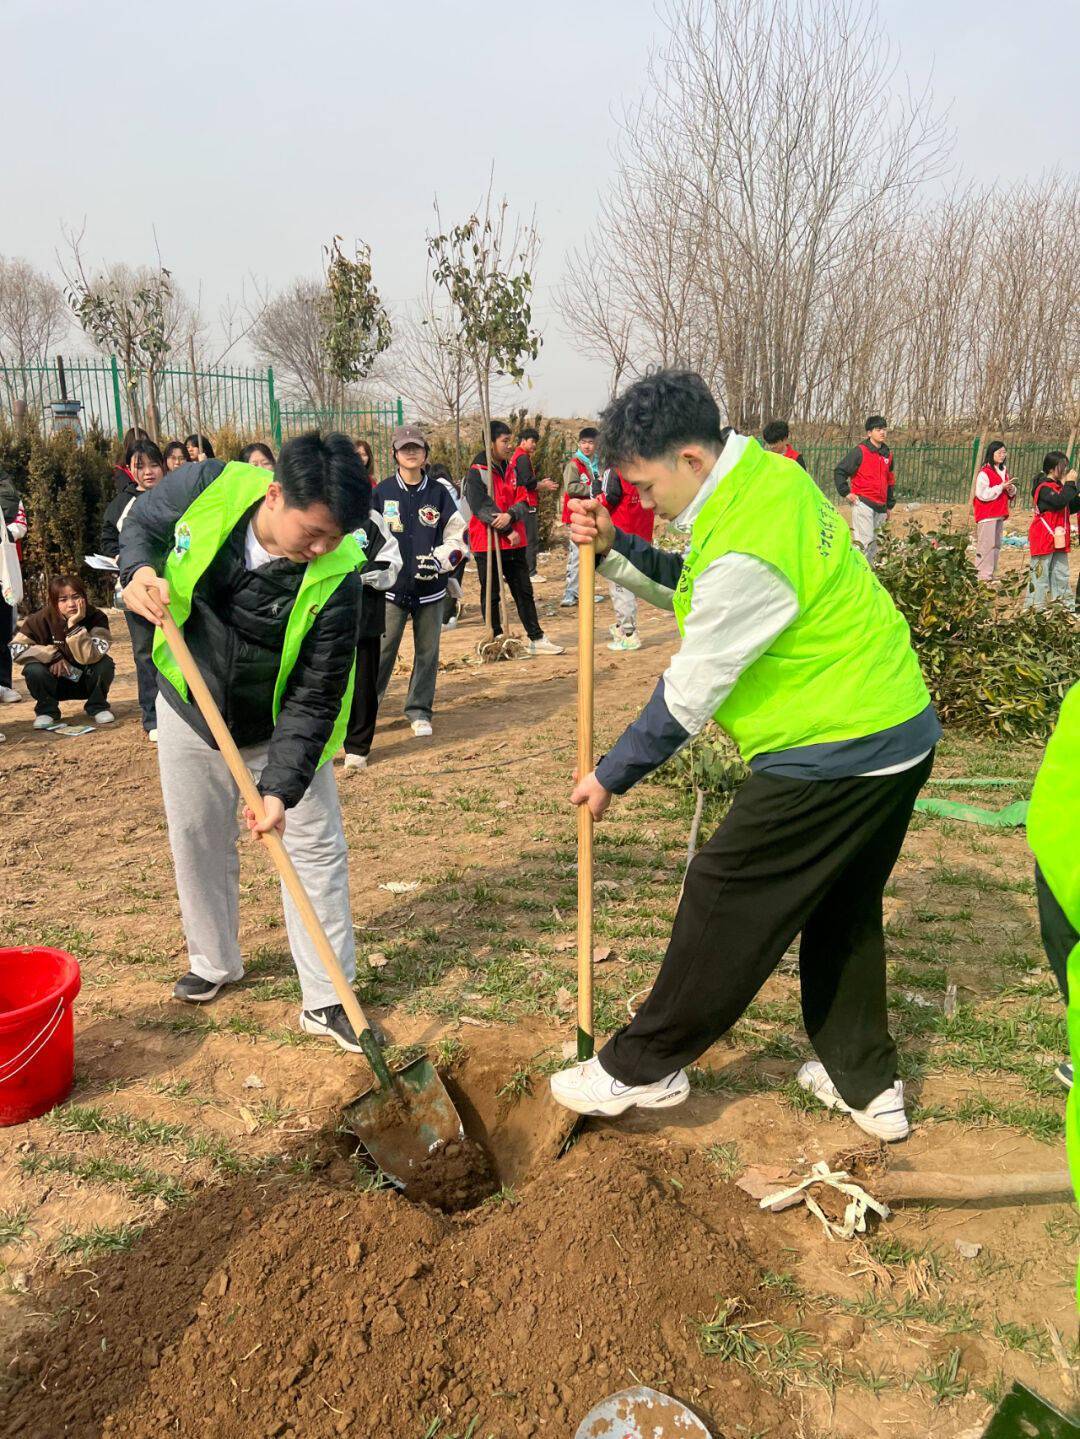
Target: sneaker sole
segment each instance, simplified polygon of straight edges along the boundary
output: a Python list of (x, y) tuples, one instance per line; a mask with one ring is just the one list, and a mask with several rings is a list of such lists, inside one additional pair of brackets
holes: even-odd
[(1073, 1086), (1073, 1079), (1065, 1074), (1059, 1066), (1054, 1071), (1054, 1077), (1063, 1088), (1070, 1091)]
[(650, 1109), (664, 1109), (678, 1106), (689, 1097), (689, 1084), (684, 1088), (677, 1088), (667, 1094), (648, 1101), (644, 1101), (628, 1096), (616, 1097), (591, 1107), (584, 1107), (584, 1102), (573, 1096), (562, 1097), (553, 1084), (550, 1088), (554, 1099), (564, 1107), (585, 1117), (618, 1117), (631, 1108)]
[(178, 993), (174, 987), (173, 998), (185, 1003), (202, 1004), (210, 1002), (216, 998), (226, 982), (222, 982), (206, 993), (198, 996)]
[(302, 1031), (312, 1036), (332, 1040), (346, 1052), (355, 1053), (363, 1053), (362, 1047), (358, 1044), (350, 1045), (333, 1030), (308, 1018), (306, 1012), (301, 1012), (299, 1026)]

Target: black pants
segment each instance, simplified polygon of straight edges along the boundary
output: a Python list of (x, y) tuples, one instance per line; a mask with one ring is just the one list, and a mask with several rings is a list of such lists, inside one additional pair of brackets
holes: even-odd
[(538, 509), (530, 507), (523, 522), (526, 536), (526, 551), (528, 571), (530, 576), (535, 576), (537, 571), (537, 559), (539, 548), (539, 534)]
[[(12, 660), (9, 645), (14, 633), (14, 611), (0, 595), (0, 687), (11, 688), (13, 675)], [(0, 523), (4, 523), (1, 516)]]
[(24, 668), (24, 675), (27, 686), (35, 702), (35, 715), (47, 715), (59, 719), (61, 701), (83, 699), (86, 713), (92, 716), (108, 708), (108, 694), (115, 672), (114, 660), (107, 654), (95, 663), (81, 668), (80, 677), (75, 680), (54, 676), (46, 665), (34, 662), (27, 663)]
[(130, 635), (136, 672), (138, 696), (144, 731), (148, 732), (156, 728), (157, 672), (152, 655), (155, 627), (140, 616), (125, 609), (125, 618)]
[(668, 948), (654, 987), (632, 1022), (606, 1045), (600, 1056), (604, 1069), (625, 1084), (650, 1083), (694, 1061), (739, 1019), (801, 930), (800, 965), (802, 1013), (809, 1038), (841, 1096), (852, 1107), (863, 1108), (895, 1080), (896, 1050), (888, 1029), (882, 895), (906, 834), (915, 799), (932, 769), (932, 754), (912, 769), (894, 776), (810, 782), (752, 774), (739, 791), (726, 818), (690, 865)]
[(370, 752), (376, 726), (379, 704), (377, 685), (381, 646), (381, 636), (361, 636), (358, 642), (355, 680), (348, 727), (343, 744), (346, 753), (367, 756)]
[(1068, 1002), (1067, 962), (1069, 955), (1080, 939), (1050, 888), (1037, 864), (1034, 871), (1041, 937), (1046, 956), (1064, 999)]
[[(504, 581), (513, 599), (522, 625), (529, 639), (534, 641), (544, 635), (538, 619), (525, 550), (520, 549), (502, 551), (501, 558)], [(480, 552), (475, 556), (480, 580), (482, 614), (487, 617), (487, 552)], [(503, 629), (499, 603), (498, 581), (493, 560), (492, 579), (494, 589), (492, 613), (492, 625), (495, 635), (501, 634)]]

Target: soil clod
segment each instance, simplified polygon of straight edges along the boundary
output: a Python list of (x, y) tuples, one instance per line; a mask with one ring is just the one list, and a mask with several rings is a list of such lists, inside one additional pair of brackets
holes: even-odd
[(499, 1185), (490, 1160), (482, 1146), (467, 1138), (437, 1145), (426, 1160), (415, 1166), (404, 1188), (405, 1197), (415, 1203), (425, 1203), (450, 1214), (472, 1209), (497, 1192)]

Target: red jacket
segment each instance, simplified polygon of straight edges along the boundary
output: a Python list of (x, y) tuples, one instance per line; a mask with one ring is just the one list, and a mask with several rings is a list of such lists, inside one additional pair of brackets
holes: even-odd
[[(976, 522), (989, 519), (1008, 518), (1010, 513), (1009, 496), (1004, 486), (1000, 495), (995, 499), (988, 501), (981, 500), (976, 493), (973, 497), (973, 508)], [(1010, 483), (1010, 478), (1006, 470), (1004, 478), (994, 466), (988, 463), (979, 472), (980, 477), (985, 476), (991, 487)]]
[[(508, 478), (508, 468), (500, 468), (497, 464), (492, 466), (493, 486), (492, 498), (496, 509), (501, 512), (508, 512), (513, 505), (520, 502), (519, 487), (514, 479)], [(470, 520), (468, 533), (470, 546), (474, 554), (487, 552), (489, 527), (474, 514)], [(524, 524), (519, 520), (513, 522), (508, 530), (499, 532), (499, 546), (501, 550), (524, 548), (526, 541)], [(474, 462), (472, 470), (479, 474), (482, 481), (485, 477), (481, 466)]]
[(625, 481), (616, 469), (613, 474), (621, 490), (619, 497), (613, 502), (606, 485), (601, 498), (617, 528), (651, 542), (653, 537), (655, 517), (654, 512), (643, 508), (637, 489)]
[[(571, 457), (571, 462), (576, 468), (581, 478), (589, 485), (591, 494), (595, 481), (592, 471), (576, 456)], [(561, 518), (561, 522), (566, 526), (570, 523), (569, 501), (570, 495), (564, 495)]]
[[(531, 508), (538, 508), (539, 502), (538, 493), (535, 488), (530, 490), (523, 485), (517, 485), (517, 502), (525, 501)], [(513, 453), (507, 466), (507, 474), (517, 480), (517, 461), (523, 455), (531, 459), (520, 445)]]
[(1058, 551), (1069, 552), (1071, 545), (1071, 534), (1070, 515), (1068, 509), (1054, 511), (1038, 512), (1039, 492), (1047, 485), (1054, 494), (1060, 492), (1063, 486), (1055, 480), (1045, 479), (1034, 488), (1033, 499), (1036, 510), (1029, 527), (1029, 551), (1032, 557), (1050, 555)]
[(887, 505), (894, 482), (892, 454), (882, 455), (865, 443), (861, 443), (858, 448), (862, 451), (862, 459), (858, 470), (852, 480), (850, 489), (852, 496), (859, 496), (879, 505)]
[(801, 462), (801, 454), (788, 443), (785, 447), (784, 456), (797, 462)]

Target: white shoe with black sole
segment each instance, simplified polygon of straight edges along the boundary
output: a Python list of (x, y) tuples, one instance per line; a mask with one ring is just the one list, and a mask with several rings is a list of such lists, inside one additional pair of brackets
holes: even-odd
[(302, 1010), (300, 1014), (300, 1028), (304, 1032), (317, 1037), (331, 1039), (343, 1049), (355, 1053), (363, 1053), (362, 1048), (342, 1005), (336, 1004), (322, 1008), (311, 1010)]
[(827, 1108), (848, 1114), (860, 1129), (874, 1137), (890, 1143), (907, 1139), (910, 1130), (904, 1103), (903, 1081), (897, 1079), (890, 1088), (880, 1093), (864, 1109), (855, 1109), (843, 1100), (821, 1062), (815, 1060), (802, 1064), (796, 1075), (798, 1084)]

